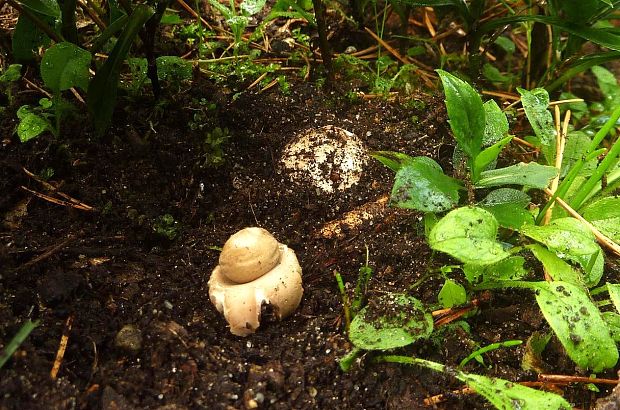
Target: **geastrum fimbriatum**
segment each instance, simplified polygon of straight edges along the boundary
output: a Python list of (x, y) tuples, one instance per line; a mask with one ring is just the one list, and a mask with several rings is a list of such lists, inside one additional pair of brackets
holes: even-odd
[(293, 250), (278, 242), (267, 230), (256, 227), (248, 227), (234, 234), (226, 242), (219, 257), (219, 265), (214, 269), (208, 282), (210, 299), (218, 311), (223, 314), (233, 334), (240, 336), (246, 336), (255, 332), (260, 324), (261, 306), (266, 303), (272, 306), (278, 319), (284, 318), (292, 313), (299, 305), (303, 292), (300, 266)]

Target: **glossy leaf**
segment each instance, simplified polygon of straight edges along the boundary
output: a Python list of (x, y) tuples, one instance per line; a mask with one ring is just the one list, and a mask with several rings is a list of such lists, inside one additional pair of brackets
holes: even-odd
[(457, 142), (462, 150), (471, 158), (475, 158), (481, 150), (483, 137), (485, 132), (485, 112), (481, 98), (477, 91), (466, 82), (447, 72), (442, 70), (437, 70), (443, 84), (450, 126)]
[(496, 240), (499, 224), (491, 213), (480, 208), (470, 207), (464, 207), (453, 210), (443, 217), (432, 229), (429, 236), (429, 244), (432, 249), (446, 253), (462, 262), (477, 265), (487, 265), (495, 263), (509, 256), (503, 249), (502, 245)]
[(123, 31), (119, 37), (114, 48), (105, 63), (99, 68), (88, 89), (88, 103), (89, 109), (93, 115), (96, 132), (100, 135), (107, 129), (111, 121), (116, 101), (118, 84), (121, 66), (131, 46), (139, 31), (145, 23), (154, 13), (153, 9), (146, 5), (142, 4), (136, 7), (129, 18)]
[(620, 243), (620, 197), (605, 197), (594, 202), (584, 208), (582, 212), (583, 217), (595, 226), (600, 231), (611, 239)]
[(408, 345), (420, 339), (428, 338), (433, 331), (433, 320), (431, 315), (419, 300), (404, 294), (387, 294), (360, 310), (351, 323), (349, 330), (349, 338), (356, 347), (367, 350), (385, 350)]
[(551, 114), (548, 110), (549, 104), (549, 96), (546, 90), (539, 88), (530, 91), (519, 88), (517, 88), (520, 95), (522, 104), (528, 119), (536, 135), (539, 139), (542, 146), (542, 151), (548, 164), (553, 164), (555, 157), (556, 136), (554, 122)]
[(530, 202), (530, 197), (522, 191), (510, 188), (499, 188), (489, 193), (483, 200), (478, 203), (478, 206), (492, 213), (502, 227), (516, 230), (525, 224), (532, 224), (534, 220), (533, 216), (526, 208)]
[(526, 276), (530, 272), (524, 267), (525, 259), (520, 256), (510, 256), (493, 264), (484, 266), (467, 264), (463, 265), (463, 271), (468, 281), (472, 284), (479, 284), (493, 282), (518, 280)]
[(620, 343), (620, 315), (615, 312), (602, 312), (602, 317), (610, 331), (611, 336), (616, 343)]
[(474, 164), (474, 180), (477, 180), (480, 173), (486, 169), (490, 164), (495, 163), (504, 146), (508, 144), (512, 140), (513, 136), (509, 136), (498, 141), (489, 147), (483, 150), (475, 157)]
[(488, 146), (501, 140), (507, 136), (509, 129), (508, 121), (504, 113), (494, 100), (490, 100), (484, 103), (485, 117), (485, 126), (483, 140), (482, 142), (484, 146)]
[(393, 171), (396, 172), (404, 166), (413, 162), (414, 158), (402, 153), (389, 151), (376, 151), (371, 153), (371, 156)]
[(564, 399), (560, 396), (552, 393), (534, 389), (509, 381), (502, 379), (473, 374), (464, 373), (459, 371), (454, 376), (465, 383), (479, 394), (486, 398), (490, 402), (498, 409), (541, 410), (571, 410), (572, 406)]
[(87, 51), (69, 42), (62, 42), (54, 45), (47, 50), (42, 59), (40, 69), (44, 84), (56, 94), (74, 87), (78, 87), (84, 90), (88, 89), (89, 73), (89, 67), (91, 59), (91, 54)]
[(17, 129), (17, 133), (20, 140), (23, 143), (35, 138), (45, 131), (51, 130), (52, 127), (48, 120), (33, 112), (29, 106), (22, 106), (17, 112), (17, 116), (19, 119), (19, 123)]
[[(50, 42), (49, 37), (42, 31), (28, 18), (24, 14), (20, 14), (14, 29), (12, 39), (12, 49), (14, 58), (18, 62), (29, 62), (35, 59), (35, 52), (40, 47), (47, 46)], [(45, 22), (49, 22), (50, 18), (45, 16), (39, 15)]]
[(599, 311), (582, 288), (567, 282), (555, 281), (557, 282), (538, 282), (536, 292), (536, 299), (543, 314), (565, 349), (569, 357), (581, 368), (590, 370), (596, 373), (614, 367), (618, 359), (618, 352), (615, 342), (610, 335), (610, 331), (603, 320)]
[(451, 308), (451, 307), (463, 304), (467, 301), (467, 295), (465, 290), (463, 286), (454, 281), (447, 279), (441, 289), (438, 295), (438, 302), (445, 308)]
[(545, 269), (554, 281), (562, 281), (571, 283), (577, 286), (584, 287), (584, 281), (582, 275), (578, 272), (569, 264), (560, 258), (554, 253), (538, 244), (534, 244), (527, 247), (529, 248), (534, 255), (543, 265)]
[(533, 162), (529, 163), (520, 163), (509, 167), (485, 171), (481, 173), (481, 178), (475, 185), (476, 188), (486, 188), (509, 185), (518, 185), (542, 189), (548, 186), (550, 182), (557, 174), (557, 168), (543, 165)]
[(19, 3), (31, 10), (45, 16), (56, 18), (60, 18), (60, 8), (57, 1), (52, 0), (20, 0)]
[(617, 284), (607, 283), (606, 286), (611, 300), (617, 312), (620, 313), (620, 284)]
[(439, 212), (448, 210), (455, 206), (458, 202), (459, 197), (458, 192), (461, 186), (459, 181), (444, 174), (440, 166), (430, 158), (424, 157), (414, 157), (397, 171), (390, 199), (391, 203), (401, 208), (414, 209), (426, 212)]
[(543, 226), (529, 225), (523, 226), (520, 232), (526, 236), (546, 245), (549, 249), (564, 257), (570, 256), (595, 255), (600, 249), (596, 243), (592, 234), (578, 220), (569, 217), (554, 220), (548, 225)]
[(595, 66), (591, 69), (597, 80), (598, 85), (605, 98), (604, 103), (607, 108), (612, 109), (620, 104), (620, 86), (618, 85), (618, 81), (615, 75), (604, 67)]

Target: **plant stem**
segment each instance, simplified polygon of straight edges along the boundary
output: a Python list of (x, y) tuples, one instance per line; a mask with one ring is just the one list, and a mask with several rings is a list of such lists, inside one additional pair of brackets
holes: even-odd
[(335, 80), (332, 63), (331, 49), (327, 38), (327, 34), (324, 4), (322, 0), (312, 0), (314, 8), (319, 38), (319, 48), (321, 53), (323, 64), (327, 72), (327, 81), (330, 86), (335, 85)]

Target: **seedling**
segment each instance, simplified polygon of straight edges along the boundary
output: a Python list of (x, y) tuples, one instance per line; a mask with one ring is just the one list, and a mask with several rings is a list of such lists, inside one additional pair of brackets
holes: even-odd
[(0, 369), (3, 367), (13, 354), (26, 339), (33, 330), (39, 325), (40, 321), (32, 321), (28, 320), (20, 329), (17, 333), (5, 347), (0, 354)]

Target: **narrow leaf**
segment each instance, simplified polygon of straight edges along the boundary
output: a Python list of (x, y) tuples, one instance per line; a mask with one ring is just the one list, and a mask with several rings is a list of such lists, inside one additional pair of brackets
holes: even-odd
[(475, 185), (476, 188), (486, 188), (498, 186), (513, 185), (520, 185), (529, 187), (542, 189), (548, 186), (550, 182), (557, 174), (557, 168), (543, 165), (533, 162), (529, 163), (520, 163), (509, 167), (486, 171), (482, 172), (480, 180)]

